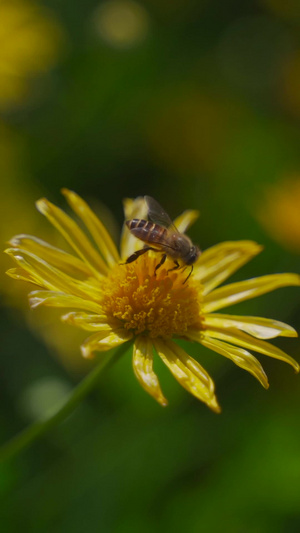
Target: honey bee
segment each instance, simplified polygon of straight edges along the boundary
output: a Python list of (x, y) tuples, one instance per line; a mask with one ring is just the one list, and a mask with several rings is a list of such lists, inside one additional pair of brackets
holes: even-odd
[(184, 283), (188, 280), (193, 270), (193, 263), (197, 260), (201, 253), (200, 249), (185, 235), (179, 232), (173, 223), (169, 216), (156, 200), (149, 196), (145, 196), (144, 199), (146, 203), (148, 211), (148, 220), (138, 219), (127, 220), (126, 224), (132, 234), (139, 239), (146, 243), (143, 248), (135, 252), (126, 259), (126, 264), (134, 261), (140, 256), (150, 250), (157, 252), (162, 252), (162, 256), (160, 262), (156, 265), (154, 275), (156, 275), (157, 270), (163, 265), (167, 257), (172, 258), (175, 266), (167, 271), (168, 272), (191, 266), (191, 269)]

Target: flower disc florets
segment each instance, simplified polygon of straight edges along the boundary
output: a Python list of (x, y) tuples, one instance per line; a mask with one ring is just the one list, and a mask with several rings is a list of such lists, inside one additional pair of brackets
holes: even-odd
[(198, 330), (201, 328), (201, 284), (191, 278), (185, 283), (187, 275), (183, 270), (168, 272), (173, 266), (173, 262), (169, 260), (155, 273), (155, 268), (159, 257), (156, 253), (151, 256), (148, 252), (147, 256), (140, 257), (133, 263), (126, 265), (118, 265), (112, 270), (103, 285), (103, 300), (101, 304), (109, 318), (121, 320), (121, 326), (128, 330), (132, 330), (135, 335), (145, 333), (152, 337), (170, 338), (175, 335), (184, 336), (189, 328), (194, 328)]

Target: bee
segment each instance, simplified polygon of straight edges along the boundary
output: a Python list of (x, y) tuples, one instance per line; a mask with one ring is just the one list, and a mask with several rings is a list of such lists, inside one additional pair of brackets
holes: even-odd
[(157, 271), (164, 263), (168, 257), (172, 258), (175, 266), (167, 271), (168, 272), (191, 266), (191, 269), (184, 283), (186, 283), (193, 271), (193, 263), (197, 260), (201, 253), (200, 249), (185, 235), (179, 232), (173, 223), (169, 216), (156, 200), (149, 196), (145, 196), (144, 199), (146, 203), (148, 211), (148, 220), (138, 219), (128, 220), (125, 222), (131, 233), (137, 238), (146, 243), (143, 248), (135, 252), (127, 258), (125, 264), (133, 262), (140, 256), (150, 250), (163, 253), (159, 263), (156, 265), (154, 275), (156, 275)]

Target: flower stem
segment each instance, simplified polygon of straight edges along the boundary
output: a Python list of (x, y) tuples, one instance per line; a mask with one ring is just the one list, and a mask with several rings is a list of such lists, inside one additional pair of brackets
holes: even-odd
[(0, 462), (6, 461), (16, 455), (65, 419), (80, 403), (97, 384), (100, 377), (104, 369), (113, 364), (125, 353), (128, 348), (128, 342), (123, 344), (111, 354), (102, 358), (98, 364), (74, 389), (65, 404), (52, 416), (46, 420), (35, 422), (26, 428), (6, 443), (0, 449)]

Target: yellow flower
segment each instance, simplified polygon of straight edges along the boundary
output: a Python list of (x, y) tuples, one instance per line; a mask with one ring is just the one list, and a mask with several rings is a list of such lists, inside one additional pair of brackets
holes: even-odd
[(293, 252), (300, 253), (300, 211), (299, 207), (300, 203), (300, 175), (295, 174), (287, 176), (275, 184), (269, 186), (265, 189), (262, 203), (257, 210), (257, 218), (262, 225), (275, 241), (279, 242), (284, 248)]
[(6, 109), (23, 101), (29, 95), (29, 80), (35, 76), (46, 71), (55, 64), (63, 41), (62, 31), (58, 24), (48, 12), (29, 0), (0, 0), (0, 44), (0, 109)]
[[(124, 264), (124, 260), (137, 249), (141, 248), (141, 243), (131, 235), (126, 226), (123, 231), (120, 254), (104, 226), (83, 200), (74, 192), (64, 189), (63, 193), (72, 209), (81, 220), (93, 239), (93, 244), (74, 220), (57, 207), (45, 199), (37, 201), (37, 207), (59, 231), (77, 254), (72, 255), (54, 247), (35, 237), (27, 235), (19, 235), (10, 240), (11, 248), (5, 251), (17, 262), (17, 267), (7, 271), (11, 277), (33, 283), (40, 288), (28, 294), (31, 307), (44, 306), (73, 309), (61, 317), (64, 322), (92, 332), (80, 348), (84, 357), (92, 357), (96, 351), (107, 351), (133, 338), (133, 370), (142, 387), (162, 405), (167, 404), (153, 367), (153, 348), (182, 386), (216, 412), (220, 411), (215, 394), (213, 381), (201, 365), (187, 354), (173, 339), (180, 338), (197, 342), (230, 359), (237, 365), (253, 374), (264, 387), (268, 387), (267, 378), (259, 361), (247, 350), (251, 350), (288, 362), (299, 372), (298, 362), (265, 340), (279, 336), (294, 337), (298, 335), (292, 327), (276, 320), (247, 316), (238, 316), (217, 313), (220, 309), (285, 286), (300, 286), (300, 277), (295, 274), (274, 274), (217, 287), (261, 250), (260, 246), (250, 241), (225, 242), (204, 251), (195, 265), (193, 273), (187, 283), (183, 283), (187, 276), (182, 270), (167, 272), (173, 265), (169, 258), (154, 276), (154, 270), (159, 258), (155, 252), (149, 252), (130, 264)], [(125, 200), (125, 219), (146, 217), (144, 199)], [(197, 217), (197, 211), (185, 211), (175, 222), (180, 231), (184, 232)]]

